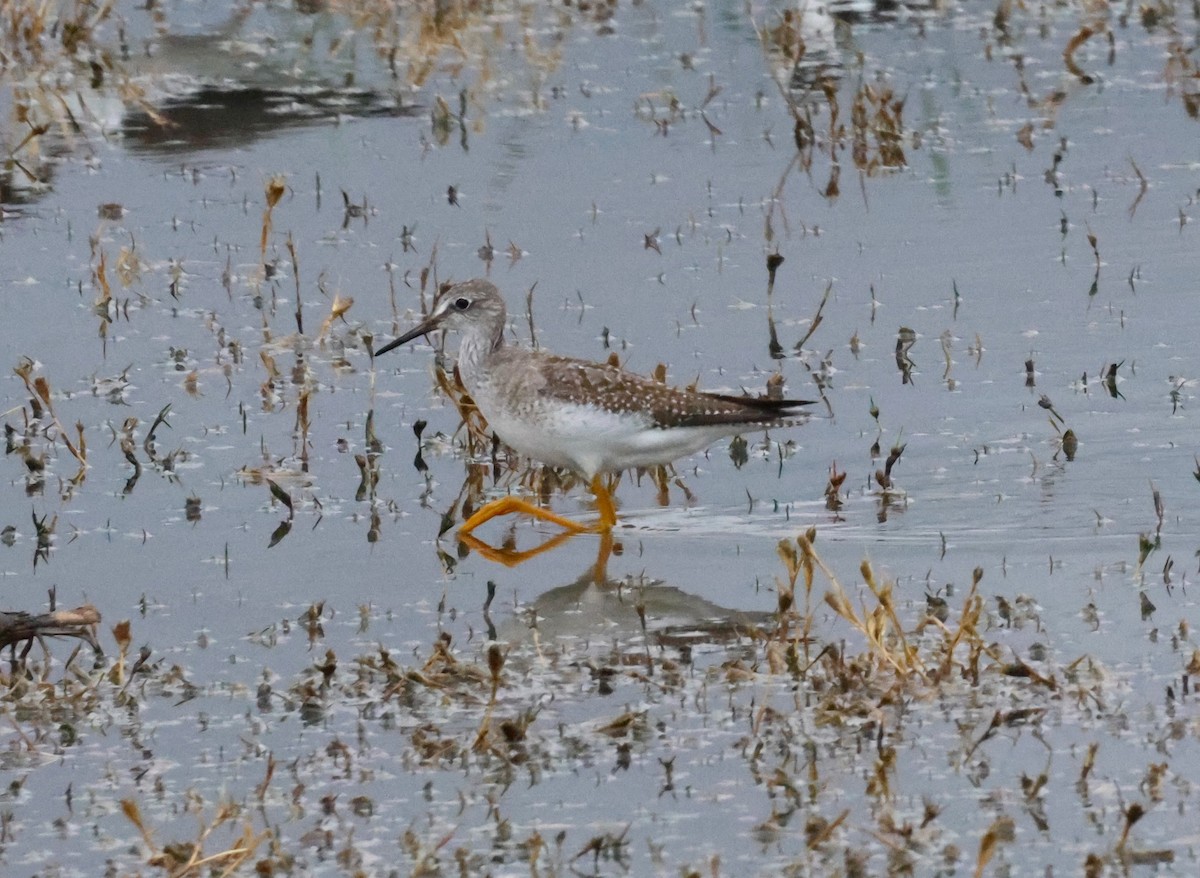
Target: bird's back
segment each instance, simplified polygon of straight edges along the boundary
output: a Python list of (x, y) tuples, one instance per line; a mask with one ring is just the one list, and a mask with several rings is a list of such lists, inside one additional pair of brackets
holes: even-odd
[(504, 346), (489, 357), (485, 368), (466, 382), (478, 408), (501, 439), (519, 452), (551, 464), (569, 467), (587, 476), (600, 472), (666, 463), (707, 446), (715, 439), (753, 428), (789, 425), (803, 419), (803, 401), (734, 396), (688, 391), (605, 364)]

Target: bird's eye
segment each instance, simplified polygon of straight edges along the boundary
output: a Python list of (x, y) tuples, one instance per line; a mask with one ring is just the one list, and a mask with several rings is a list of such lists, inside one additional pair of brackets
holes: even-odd
[(465, 311), (471, 306), (471, 300), (465, 297), (460, 297), (453, 301), (454, 308), (459, 311)]

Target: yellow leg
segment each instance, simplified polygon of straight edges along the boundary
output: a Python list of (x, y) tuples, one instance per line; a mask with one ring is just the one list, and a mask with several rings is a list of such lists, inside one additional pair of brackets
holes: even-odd
[(595, 532), (606, 534), (610, 532), (616, 523), (616, 512), (611, 493), (605, 483), (604, 478), (601, 474), (596, 474), (591, 481), (590, 488), (595, 498), (600, 517), (598, 524), (588, 528)]
[[(519, 550), (495, 547), (484, 542), (471, 533), (460, 533), (459, 538), (461, 542), (487, 560), (513, 568), (549, 551), (578, 536), (579, 532), (562, 532), (531, 549)], [(607, 563), (614, 549), (614, 542), (611, 532), (603, 531), (600, 536), (597, 558), (591, 569), (592, 581), (599, 585), (607, 585)]]
[(521, 498), (511, 495), (499, 498), (486, 504), (469, 517), (459, 529), (460, 534), (469, 535), (480, 525), (498, 516), (520, 513), (558, 525), (571, 533), (609, 533), (616, 523), (616, 512), (611, 493), (602, 474), (596, 474), (589, 485), (594, 496), (599, 514), (599, 520), (596, 524), (585, 525), (542, 508)]
[(524, 513), (541, 520), (556, 524), (573, 533), (589, 532), (592, 528), (546, 510), (515, 496), (505, 496), (487, 503), (472, 515), (460, 528), (460, 534), (468, 535), (480, 525), (498, 516), (516, 513)]

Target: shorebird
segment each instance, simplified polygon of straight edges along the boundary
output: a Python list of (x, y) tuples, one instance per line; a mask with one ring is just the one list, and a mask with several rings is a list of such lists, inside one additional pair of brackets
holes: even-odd
[(598, 505), (599, 522), (584, 526), (512, 495), (491, 501), (469, 517), (459, 530), (464, 535), (499, 514), (524, 513), (576, 532), (609, 533), (616, 522), (615, 506), (601, 476), (633, 468), (665, 464), (704, 448), (717, 439), (750, 429), (793, 425), (805, 419), (799, 409), (811, 401), (727, 395), (678, 389), (610, 365), (506, 345), (506, 303), (496, 286), (486, 279), (472, 279), (448, 287), (435, 298), (430, 316), (377, 351), (380, 355), (436, 329), (459, 330), (458, 372), (467, 392), (496, 435), (518, 453), (552, 466), (569, 468), (588, 482)]

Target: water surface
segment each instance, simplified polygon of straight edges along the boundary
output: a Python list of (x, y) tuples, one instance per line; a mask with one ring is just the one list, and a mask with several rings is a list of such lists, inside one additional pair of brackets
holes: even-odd
[[(204, 842), (208, 854), (269, 829), (252, 859), (311, 873), (616, 873), (849, 874), (860, 856), (871, 873), (970, 874), (986, 849), (996, 875), (1154, 864), (1158, 875), (1194, 873), (1195, 718), (1188, 687), (1196, 546), (1195, 344), (1197, 146), (1194, 83), (1195, 11), (1181, 6), (1127, 21), (1071, 6), (808, 12), (799, 64), (779, 7), (647, 3), (609, 7), (463, 7), (440, 25), (413, 13), (389, 43), (348, 12), (311, 15), (271, 4), (228, 19), (189, 3), (125, 11), (127, 70), (146, 98), (129, 106), (62, 75), (58, 87), (86, 106), (39, 139), (40, 154), (6, 170), (0, 328), (12, 368), (27, 357), (52, 390), (53, 411), (35, 425), (25, 383), (10, 371), (3, 410), (41, 475), (10, 451), (4, 517), (16, 537), (1, 553), (12, 610), (95, 603), (109, 626), (124, 618), (151, 657), (132, 687), (100, 686), (96, 709), (13, 715), (5, 860), (13, 874), (94, 874), (98, 852), (120, 872), (144, 871), (158, 844), (195, 839), (229, 802), (237, 817)], [(736, 467), (725, 442), (677, 465), (665, 506), (648, 478), (621, 483), (619, 548), (598, 576), (596, 538), (577, 537), (513, 570), (461, 550), (441, 526), (479, 462), (464, 459), (458, 414), (431, 382), (432, 350), (420, 342), (374, 362), (367, 351), (414, 324), (436, 281), (488, 274), (509, 296), (513, 340), (598, 359), (726, 392), (761, 392), (777, 372), (792, 395), (825, 401), (805, 428), (748, 436), (748, 462)], [(953, 626), (979, 567), (984, 677), (896, 679), (814, 587), (807, 672), (777, 665), (779, 544), (815, 526), (819, 553), (861, 607), (874, 607), (858, 567), (865, 558), (893, 587), (902, 624), (934, 665), (936, 630), (916, 634), (930, 595), (948, 598)], [(530, 547), (554, 532), (522, 520), (489, 525), (483, 537)], [(487, 642), (505, 643), (504, 684), (492, 699)], [(87, 446), (85, 474), (57, 435), (80, 423)], [(585, 491), (554, 495), (555, 510), (588, 516)], [(136, 801), (153, 837), (147, 842), (118, 804)], [(833, 466), (847, 474), (834, 510), (824, 496)], [(49, 548), (39, 554), (34, 519), (54, 526)], [(816, 656), (825, 643), (845, 651), (839, 670)], [(1097, 32), (1070, 56), (1063, 51), (1085, 24)], [(874, 476), (901, 445), (887, 490)], [(784, 256), (768, 299), (768, 255)], [(152, 456), (142, 442), (165, 405)], [(862, 672), (857, 700), (835, 690)], [(356, 454), (379, 467), (365, 488)], [(1121, 842), (1132, 805), (1147, 812)], [(265, 225), (271, 180), (284, 187)], [(96, 38), (120, 42), (112, 22)]]

